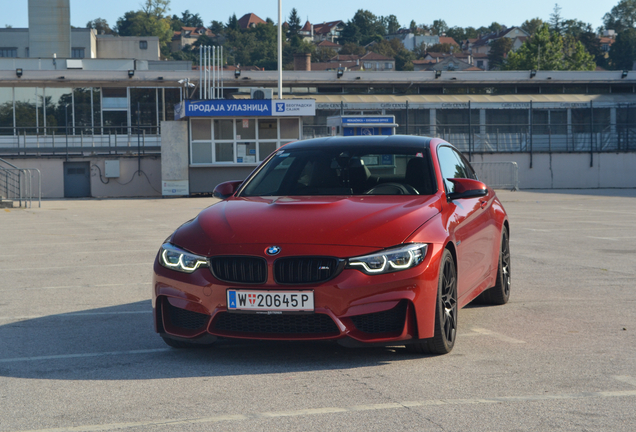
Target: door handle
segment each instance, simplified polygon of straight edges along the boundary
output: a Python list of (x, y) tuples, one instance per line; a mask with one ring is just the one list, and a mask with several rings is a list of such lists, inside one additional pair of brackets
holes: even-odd
[(488, 204), (488, 201), (486, 200), (480, 200), (480, 205), (482, 209)]

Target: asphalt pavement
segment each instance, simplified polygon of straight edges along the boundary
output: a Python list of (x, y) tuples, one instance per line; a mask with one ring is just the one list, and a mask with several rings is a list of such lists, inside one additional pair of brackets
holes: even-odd
[(0, 431), (268, 431), (272, 430), (425, 431), (636, 431), (636, 190), (498, 191), (511, 221), (512, 291), (510, 303), (503, 306), (468, 306), (459, 312), (459, 334), (454, 350), (444, 357), (409, 354), (401, 347), (348, 349), (332, 343), (298, 343), (223, 341), (208, 349), (190, 351), (169, 349), (153, 331), (150, 299), (152, 262), (161, 243), (176, 227), (216, 201), (210, 198), (164, 199), (44, 200), (40, 209), (0, 209)]

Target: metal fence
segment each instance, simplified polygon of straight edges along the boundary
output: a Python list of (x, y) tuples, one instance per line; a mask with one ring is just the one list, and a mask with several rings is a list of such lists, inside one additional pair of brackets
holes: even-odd
[(485, 183), (492, 188), (504, 189), (508, 189), (516, 191), (519, 190), (518, 167), (517, 163), (513, 161), (508, 162), (472, 162), (471, 165), (475, 170), (480, 181)]
[(93, 154), (118, 154), (133, 153), (146, 154), (161, 153), (161, 139), (159, 127), (151, 126), (129, 127), (113, 126), (111, 127), (87, 128), (74, 128), (56, 127), (38, 128), (34, 127), (24, 128), (0, 128), (0, 155), (62, 155)]
[[(396, 131), (413, 135), (436, 137), (441, 138), (453, 144), (464, 153), (557, 152), (629, 152), (636, 151), (636, 124), (632, 123), (613, 124), (601, 123), (577, 123), (560, 125), (550, 124), (503, 124), (475, 125), (464, 124), (410, 125), (407, 131), (400, 128)], [(331, 130), (326, 126), (306, 125), (303, 129), (303, 138), (331, 136)]]
[[(11, 200), (18, 201), (20, 208), (24, 204), (25, 207), (32, 207), (32, 200), (37, 198), (39, 207), (41, 207), (41, 172), (37, 169), (23, 169), (16, 166), (3, 159), (0, 159), (0, 197)], [(36, 187), (37, 192), (33, 191)]]

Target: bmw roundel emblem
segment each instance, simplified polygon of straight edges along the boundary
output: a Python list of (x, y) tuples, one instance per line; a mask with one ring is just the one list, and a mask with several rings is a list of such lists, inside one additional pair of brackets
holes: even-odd
[(281, 248), (277, 246), (271, 246), (266, 249), (266, 253), (271, 256), (276, 255), (281, 252)]

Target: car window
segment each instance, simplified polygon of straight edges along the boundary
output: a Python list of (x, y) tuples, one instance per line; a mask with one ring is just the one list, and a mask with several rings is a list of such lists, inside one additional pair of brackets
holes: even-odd
[(450, 178), (461, 178), (476, 179), (476, 175), (470, 166), (460, 154), (450, 147), (446, 146), (442, 146), (438, 148), (438, 159), (445, 186), (448, 193), (453, 193), (455, 189), (454, 183), (448, 180)]
[(381, 147), (367, 148), (359, 146), (341, 146), (337, 147), (281, 149), (248, 183), (240, 196), (334, 195), (429, 195), (434, 193), (434, 177), (431, 167), (428, 149)]

